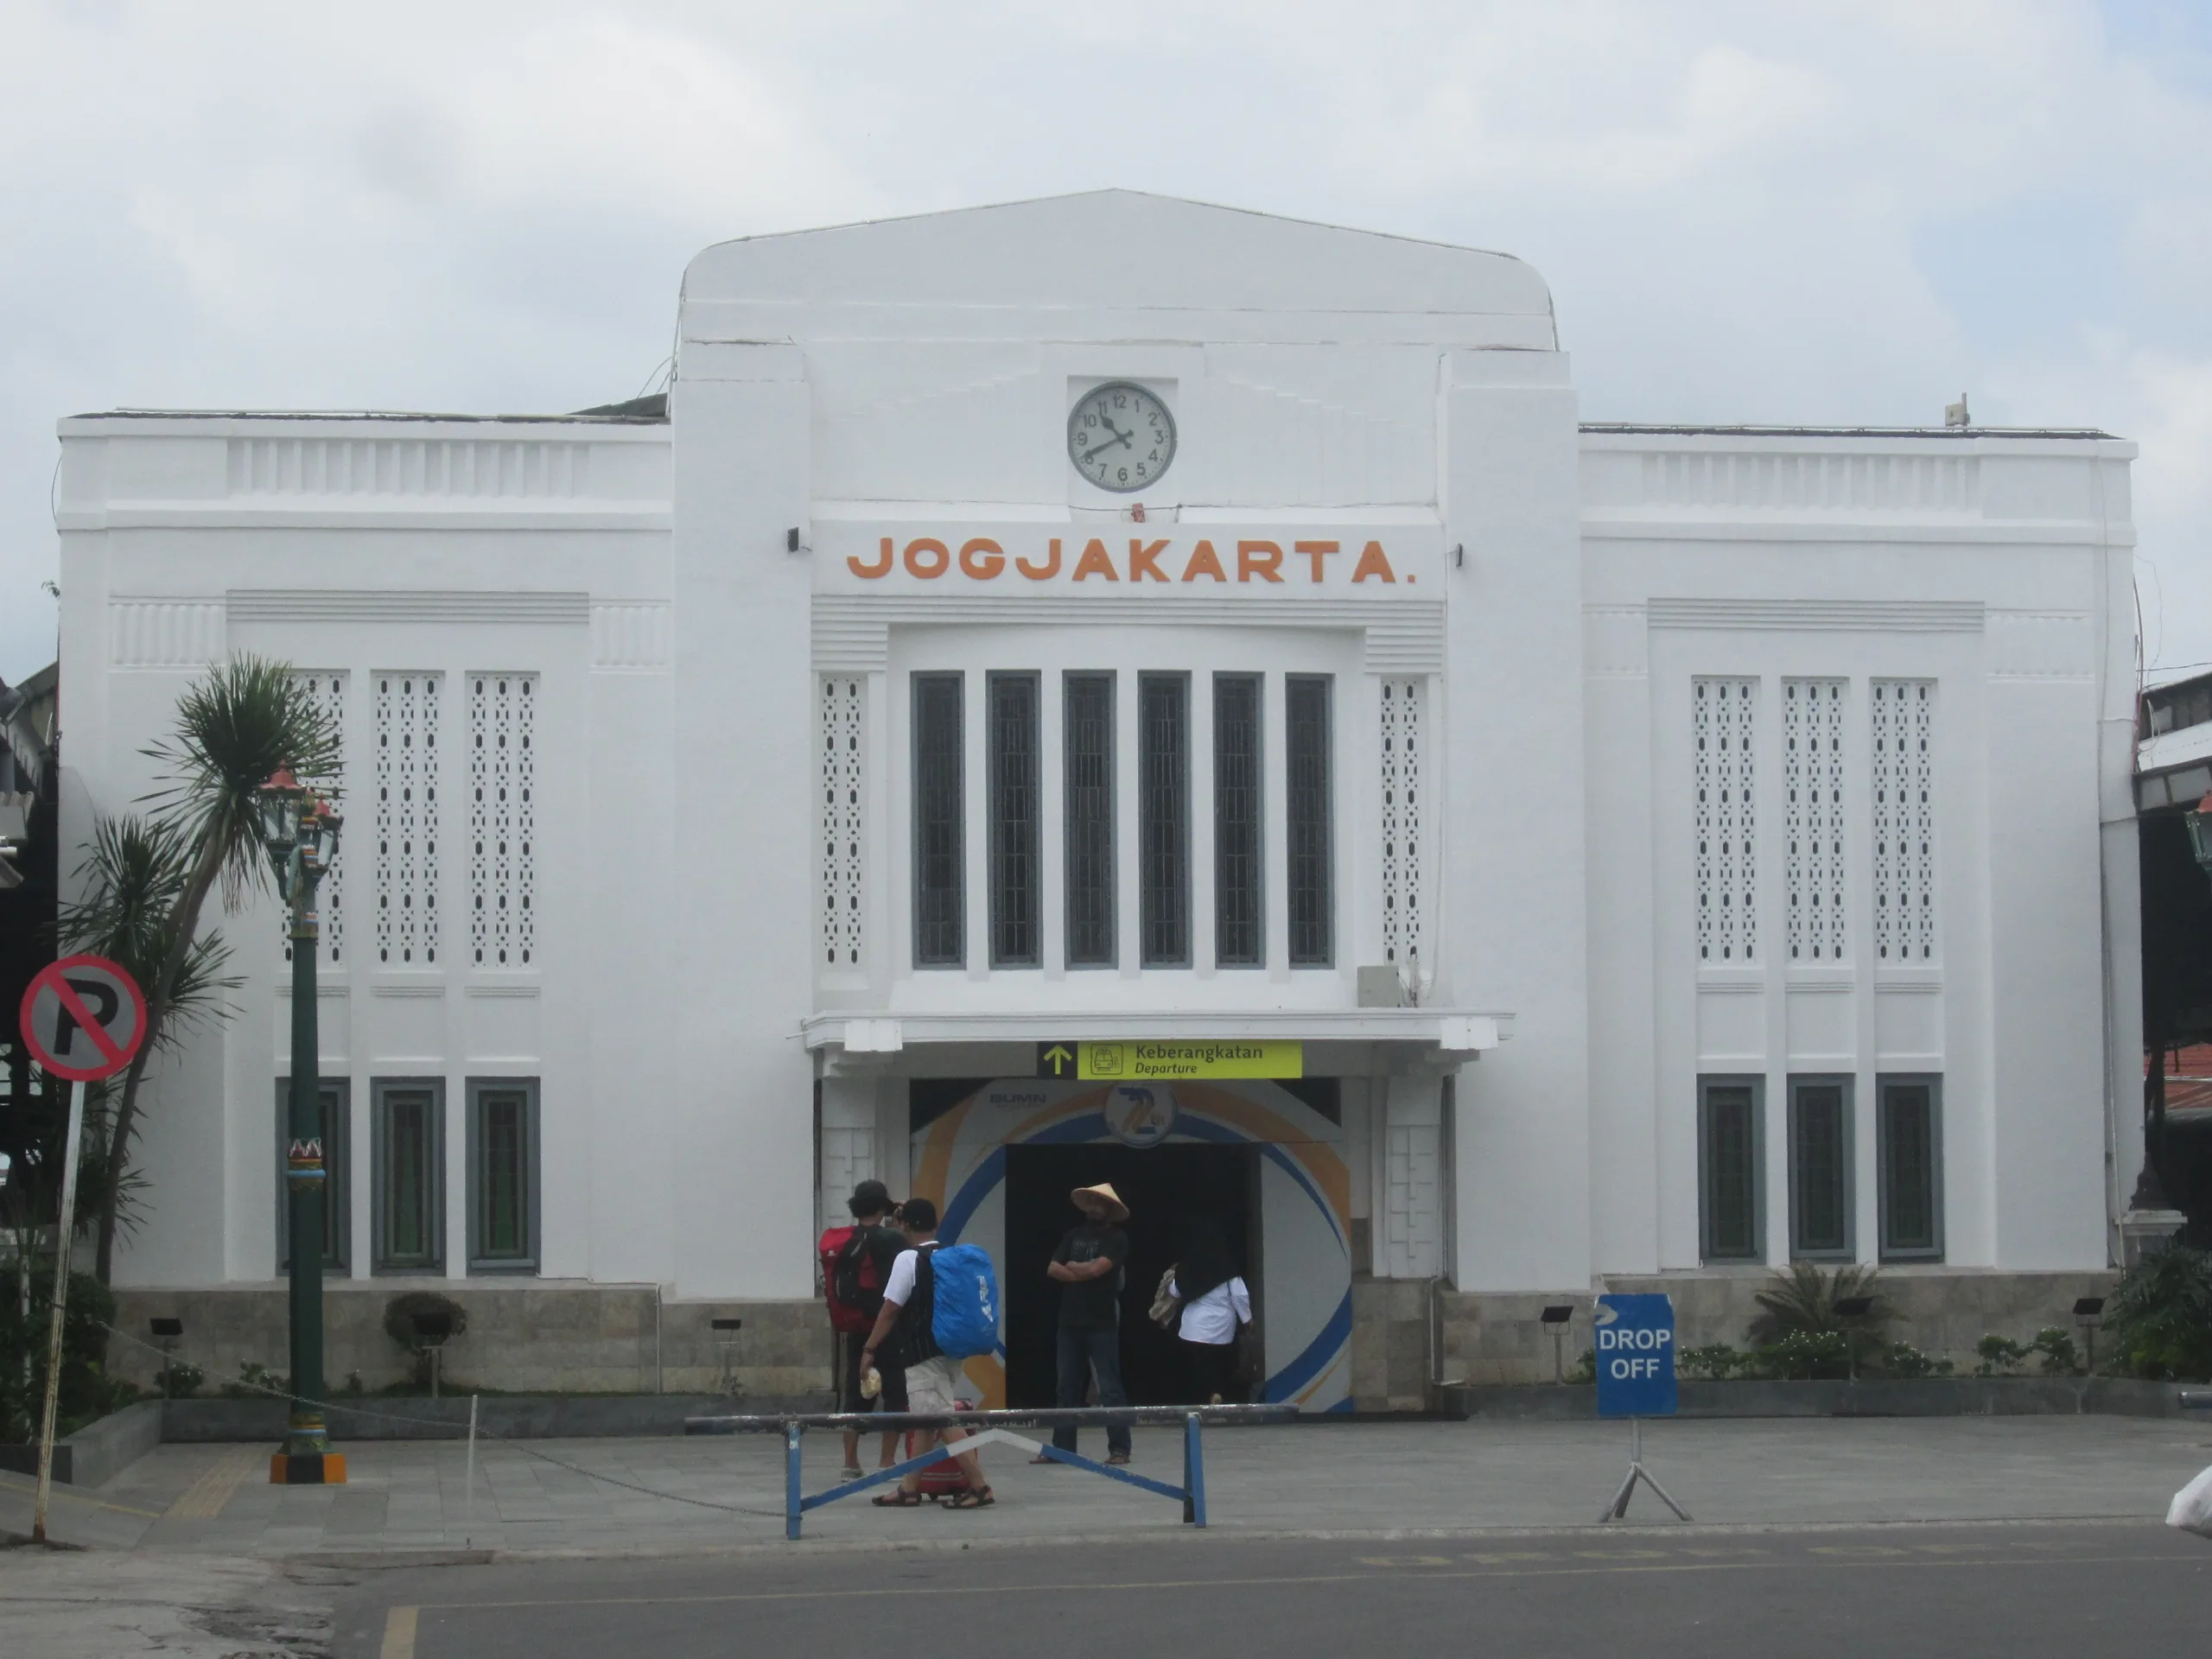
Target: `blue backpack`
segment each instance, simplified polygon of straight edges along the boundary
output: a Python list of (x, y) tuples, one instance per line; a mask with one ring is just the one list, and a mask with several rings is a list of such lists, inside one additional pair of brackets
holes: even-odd
[(998, 1342), (998, 1292), (989, 1256), (980, 1245), (963, 1243), (941, 1247), (928, 1253), (933, 1294), (931, 1338), (938, 1351), (956, 1361), (993, 1352)]

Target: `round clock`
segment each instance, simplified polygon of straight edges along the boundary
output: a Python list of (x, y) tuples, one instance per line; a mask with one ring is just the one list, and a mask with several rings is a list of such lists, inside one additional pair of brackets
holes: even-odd
[(1166, 472), (1177, 452), (1177, 432), (1173, 416), (1157, 395), (1133, 383), (1116, 380), (1090, 389), (1070, 412), (1067, 430), (1068, 455), (1077, 472), (1098, 488), (1117, 493), (1134, 493), (1154, 483)]

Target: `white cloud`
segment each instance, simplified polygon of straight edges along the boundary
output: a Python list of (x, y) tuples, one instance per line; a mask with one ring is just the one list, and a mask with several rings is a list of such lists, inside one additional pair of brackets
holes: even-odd
[(2122, 49), (2087, 0), (1821, 0), (1813, 3), (1467, 0), (1244, 0), (1127, 17), (1027, 5), (509, 3), (105, 5), (0, 0), (0, 674), (20, 675), (50, 651), (48, 484), (57, 414), (120, 403), (558, 408), (629, 394), (666, 350), (683, 261), (709, 241), (768, 230), (1117, 183), (1510, 250), (1546, 272), (1592, 413), (1630, 417), (1927, 421), (1964, 386), (1982, 417), (2097, 423), (2142, 437), (2138, 510), (2167, 596), (2166, 658), (2212, 659), (2212, 563), (2200, 525), (2212, 505), (2212, 326), (2200, 289), (2212, 251), (2212, 99), (2171, 47)]

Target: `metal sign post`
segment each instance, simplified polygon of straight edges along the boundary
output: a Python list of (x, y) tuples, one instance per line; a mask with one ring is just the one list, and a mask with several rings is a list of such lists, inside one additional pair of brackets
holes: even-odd
[(126, 1068), (142, 1044), (147, 1021), (143, 996), (128, 971), (105, 958), (83, 954), (62, 959), (41, 970), (26, 990), (19, 1014), (22, 1034), (30, 1054), (48, 1073), (72, 1081), (71, 1102), (67, 1125), (62, 1184), (56, 1211), (56, 1255), (32, 1537), (35, 1543), (46, 1543), (71, 1255), (86, 1086)]
[(1645, 1467), (1642, 1457), (1641, 1421), (1644, 1416), (1674, 1416), (1679, 1407), (1675, 1359), (1675, 1323), (1670, 1298), (1663, 1294), (1600, 1295), (1594, 1321), (1599, 1413), (1603, 1417), (1628, 1417), (1631, 1427), (1631, 1465), (1619, 1490), (1599, 1518), (1601, 1522), (1624, 1518), (1638, 1481), (1647, 1485), (1681, 1521), (1690, 1521), (1691, 1516), (1670, 1497)]

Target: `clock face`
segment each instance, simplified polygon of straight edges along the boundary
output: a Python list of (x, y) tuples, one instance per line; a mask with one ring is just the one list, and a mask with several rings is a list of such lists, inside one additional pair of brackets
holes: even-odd
[(1166, 472), (1176, 454), (1177, 435), (1172, 414), (1154, 394), (1131, 382), (1105, 382), (1088, 391), (1070, 413), (1067, 429), (1068, 454), (1077, 472), (1100, 489), (1119, 493), (1135, 493), (1156, 482)]

